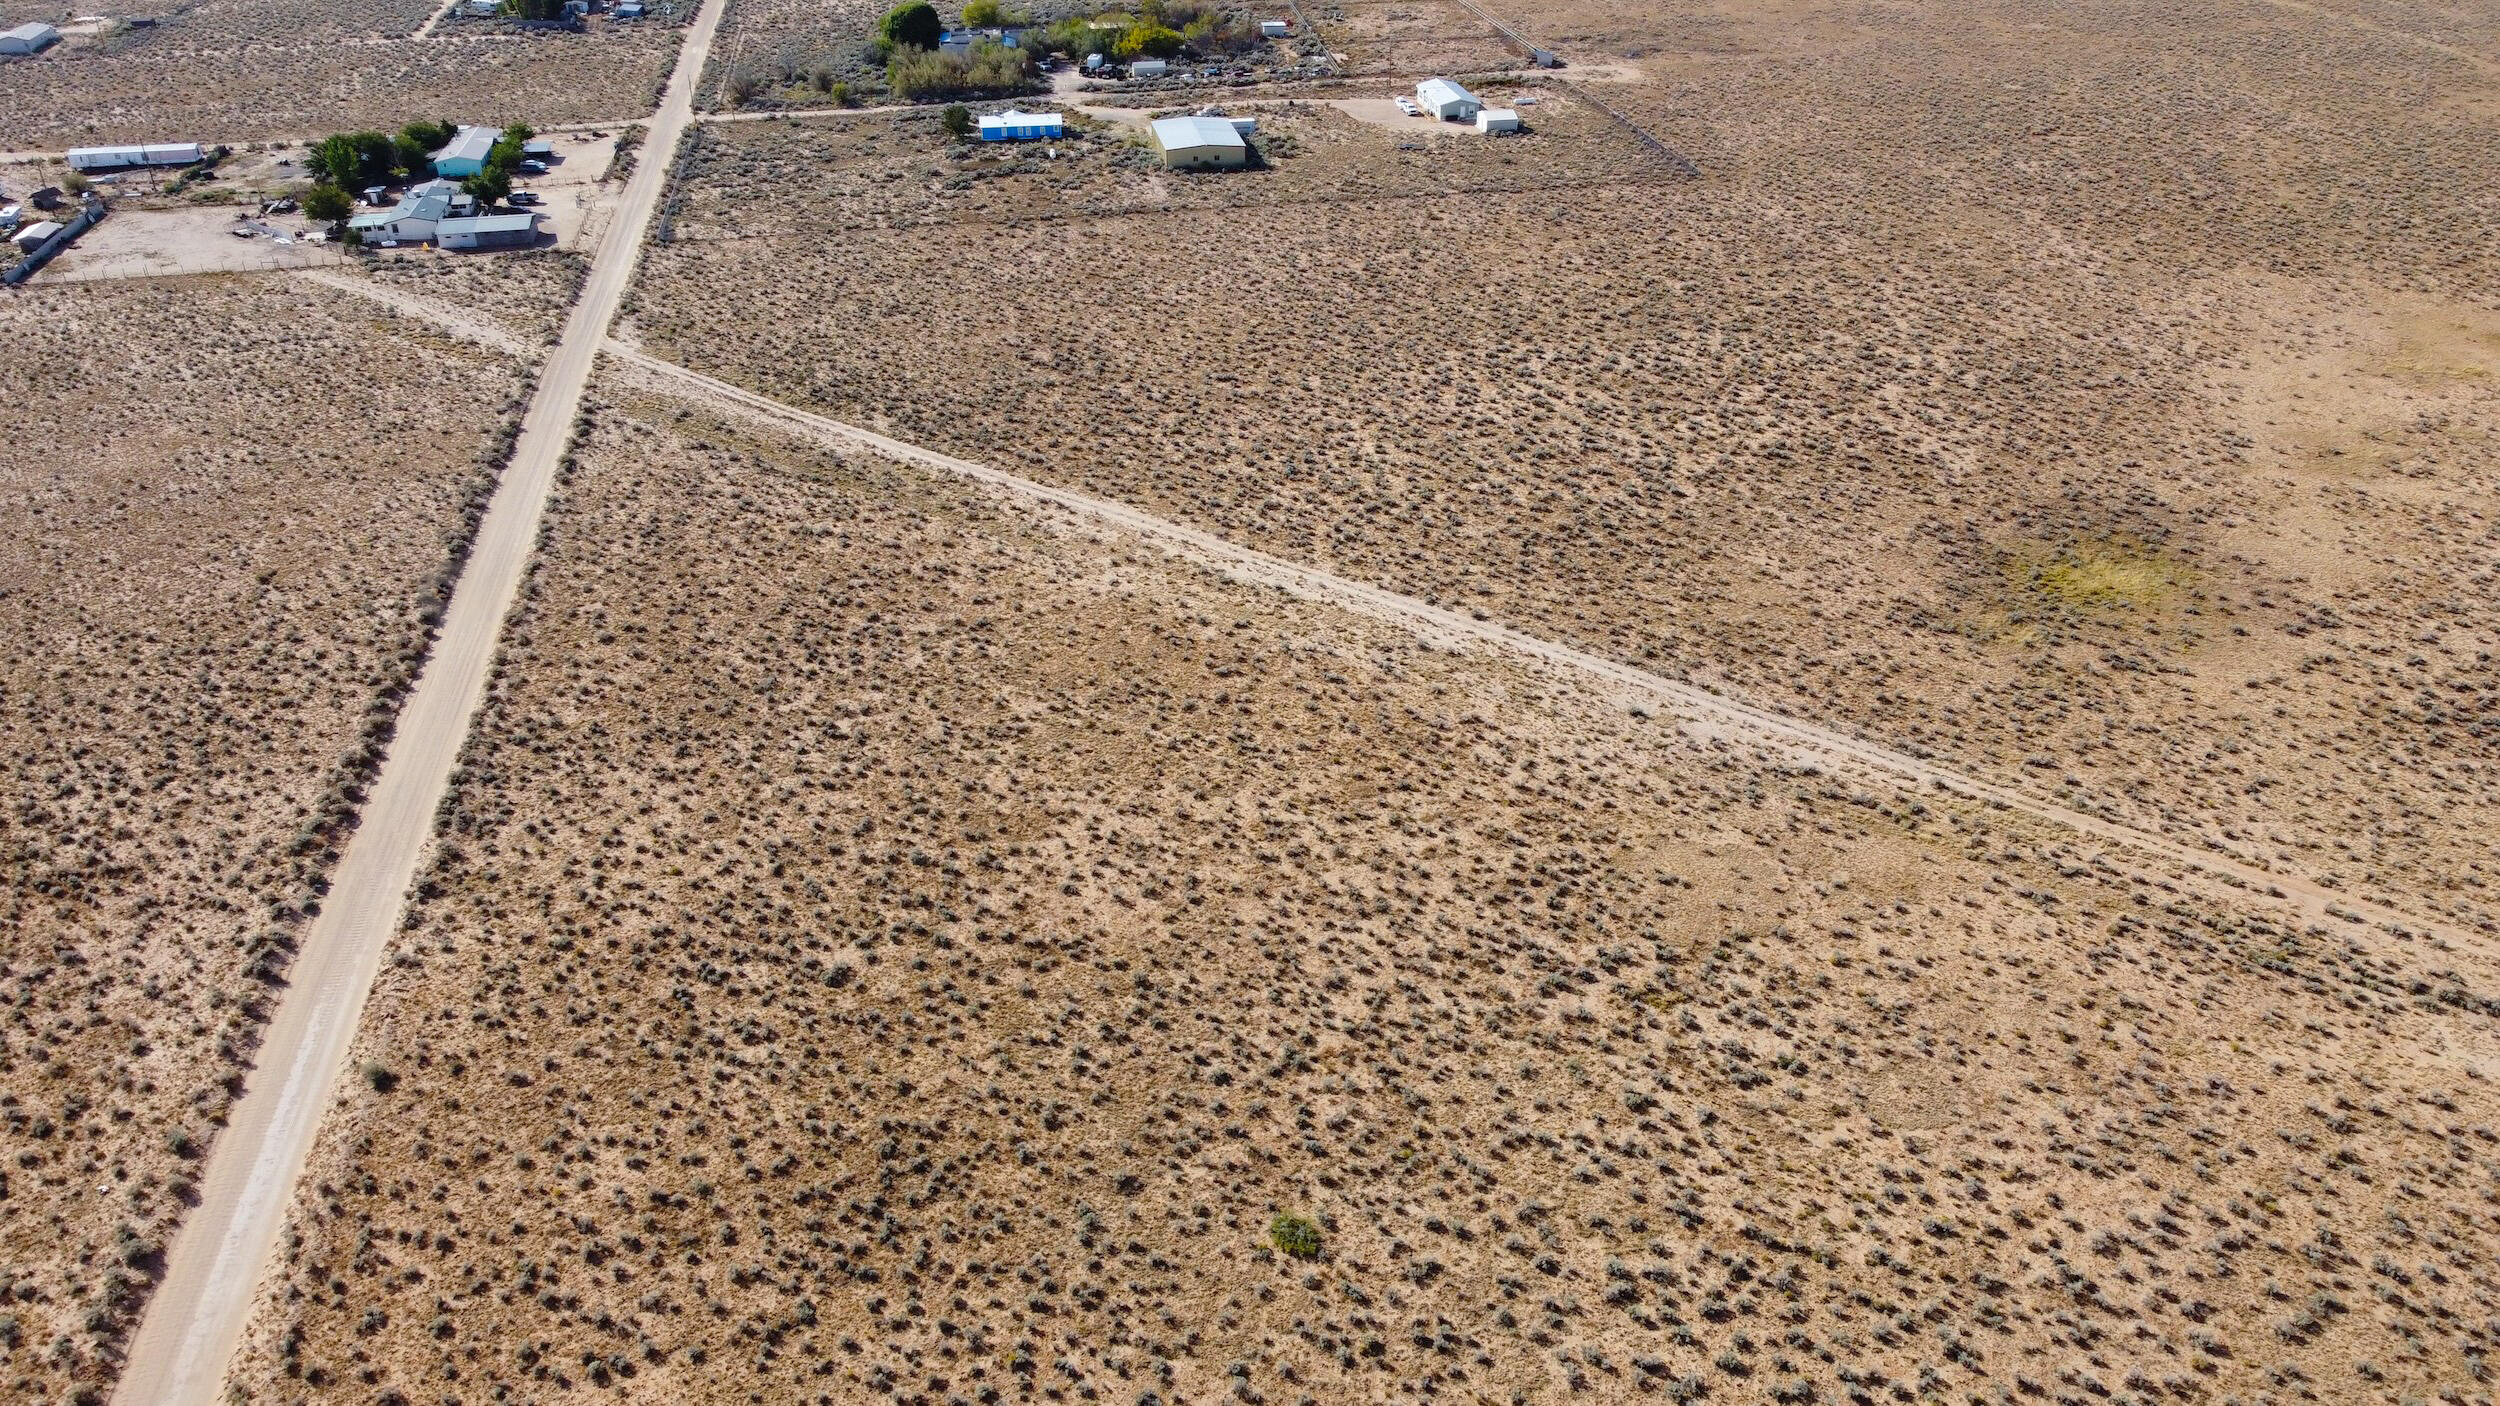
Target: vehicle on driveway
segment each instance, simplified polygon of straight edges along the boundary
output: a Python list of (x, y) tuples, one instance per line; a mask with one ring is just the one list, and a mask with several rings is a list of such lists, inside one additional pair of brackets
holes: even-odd
[(1411, 99), (1400, 95), (1394, 100), (1397, 107), (1403, 114), (1411, 117), (1420, 115), (1420, 110), (1417, 104)]
[(514, 207), (533, 206), (543, 203), (538, 193), (528, 191), (513, 191), (507, 197), (507, 202)]
[(527, 159), (518, 163), (518, 170), (527, 174), (545, 174), (549, 168), (544, 161), (533, 159)]

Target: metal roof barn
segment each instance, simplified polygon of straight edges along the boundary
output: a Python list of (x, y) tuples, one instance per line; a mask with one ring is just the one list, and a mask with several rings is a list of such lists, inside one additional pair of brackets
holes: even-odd
[(518, 213), (443, 220), (436, 227), (436, 242), (444, 250), (525, 247), (534, 243), (538, 234), (539, 214), (523, 212)]
[(437, 175), (444, 177), (464, 177), (480, 173), (500, 133), (496, 128), (485, 126), (464, 125), (459, 127), (452, 141), (430, 155)]
[(1482, 101), (1454, 81), (1444, 78), (1435, 77), (1424, 80), (1416, 86), (1417, 101), (1424, 111), (1441, 120), (1472, 121), (1483, 106)]
[(41, 51), (60, 39), (59, 31), (51, 25), (39, 22), (27, 22), (0, 33), (0, 55), (31, 55)]
[(1247, 165), (1248, 148), (1242, 133), (1225, 117), (1187, 116), (1155, 120), (1150, 127), (1152, 138), (1167, 167), (1182, 169), (1206, 167), (1235, 168)]

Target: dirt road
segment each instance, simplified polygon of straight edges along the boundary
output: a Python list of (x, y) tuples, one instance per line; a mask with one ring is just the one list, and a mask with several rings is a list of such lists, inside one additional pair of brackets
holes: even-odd
[(534, 547), (541, 517), (592, 366), (626, 288), (690, 109), (724, 0), (707, 0), (686, 41), (651, 130), (651, 158), (639, 164), (526, 415), (523, 431), (484, 520), (429, 657), (399, 717), (397, 733), (335, 874), (327, 902), (310, 927), (244, 1093), (212, 1151), (196, 1206), (170, 1251), (167, 1271), (140, 1325), (114, 1398), (131, 1406), (210, 1406), (221, 1401), (226, 1368), (258, 1298), (257, 1288), (321, 1119), (340, 1088), (346, 1057), (388, 936), (395, 930), (454, 766), (483, 693), (499, 637)]
[(2132, 857), (2130, 867), (2225, 898), (2247, 895), (2293, 904), (2311, 919), (2391, 925), (2408, 932), (2439, 936), (2470, 952), (2488, 952), (2494, 945), (2478, 934), (2330, 890), (2299, 874), (2270, 870), (2245, 857), (2208, 850), (2084, 812), (1937, 764), (1842, 730), (1785, 714), (1391, 591), (1277, 558), (1124, 504), (1032, 481), (791, 407), (616, 342), (610, 342), (610, 354), (713, 402), (813, 434), (983, 483), (1164, 544), (1237, 577), (1403, 626), (1439, 643), (1498, 647), (1620, 688), (1628, 703), (1657, 708), (1680, 719), (1690, 732), (1773, 749), (1799, 760), (1894, 784), (1938, 790), (2060, 827)]

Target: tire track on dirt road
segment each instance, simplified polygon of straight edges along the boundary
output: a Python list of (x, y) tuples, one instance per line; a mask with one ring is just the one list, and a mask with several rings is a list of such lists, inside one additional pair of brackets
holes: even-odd
[[(484, 691), (503, 628), (534, 549), (541, 519), (602, 341), (625, 293), (670, 162), (641, 162), (598, 248), (560, 340), (549, 355), (516, 443), (364, 806), (332, 876), (331, 888), (307, 932), (247, 1083), (208, 1159), (197, 1204), (187, 1216), (133, 1342), (114, 1396), (129, 1406), (217, 1406), (231, 1357), (259, 1300), (259, 1286), (325, 1111), (331, 1105), (387, 940), (399, 925), (407, 894)], [(654, 150), (670, 152), (691, 122), (691, 97), (726, 0), (707, 0), (689, 33), (650, 131)]]
[(1260, 552), (1122, 503), (1048, 485), (804, 411), (611, 340), (605, 349), (620, 361), (712, 402), (828, 440), (845, 443), (979, 483), (1156, 541), (1236, 577), (1414, 630), (1428, 639), (1493, 647), (1609, 684), (1634, 699), (1653, 702), (1699, 730), (1765, 745), (1806, 761), (1921, 789), (1929, 788), (2058, 827), (2135, 856), (2172, 884), (2188, 884), (2231, 903), (2267, 898), (2294, 906), (2312, 921), (2365, 922), (2408, 933), (2438, 936), (2480, 955), (2490, 944), (2459, 927), (2330, 890), (2309, 878), (2088, 813), (1941, 765), (1835, 727), (1792, 716), (1491, 621)]

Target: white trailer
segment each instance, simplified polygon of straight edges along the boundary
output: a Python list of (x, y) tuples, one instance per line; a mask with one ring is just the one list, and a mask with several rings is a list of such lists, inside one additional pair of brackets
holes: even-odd
[(162, 168), (192, 165), (204, 160), (204, 150), (199, 143), (178, 143), (79, 148), (66, 152), (66, 160), (73, 169), (83, 172), (92, 172), (134, 168)]

